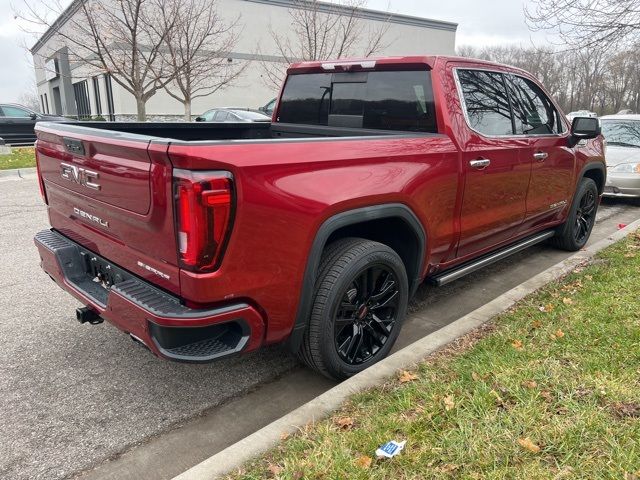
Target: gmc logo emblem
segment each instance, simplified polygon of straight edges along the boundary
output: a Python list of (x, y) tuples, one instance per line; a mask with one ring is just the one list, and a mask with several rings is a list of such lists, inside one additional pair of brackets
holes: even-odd
[(91, 171), (77, 166), (64, 163), (61, 163), (61, 177), (70, 181), (95, 190), (100, 190), (101, 186), (96, 181), (100, 175), (97, 172)]

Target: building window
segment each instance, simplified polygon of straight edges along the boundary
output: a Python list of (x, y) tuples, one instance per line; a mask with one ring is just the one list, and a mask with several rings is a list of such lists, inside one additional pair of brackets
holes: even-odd
[(41, 113), (44, 113), (49, 114), (50, 112), (48, 101), (48, 97), (46, 93), (44, 94), (43, 95), (44, 100), (44, 104), (45, 110)]
[(99, 78), (95, 75), (92, 80), (93, 81), (94, 99), (95, 101), (96, 115), (102, 115), (102, 111), (100, 93)]
[(107, 108), (109, 119), (109, 121), (115, 121), (115, 117), (112, 86), (111, 77), (108, 73), (104, 77), (107, 102)]
[(87, 118), (91, 116), (91, 110), (89, 98), (88, 87), (87, 81), (85, 80), (73, 84), (74, 90), (77, 113), (78, 118)]

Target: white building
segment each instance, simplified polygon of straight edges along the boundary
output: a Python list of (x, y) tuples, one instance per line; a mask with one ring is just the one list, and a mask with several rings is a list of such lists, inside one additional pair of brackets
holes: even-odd
[[(82, 116), (101, 115), (108, 119), (122, 120), (136, 118), (136, 104), (134, 97), (105, 74), (88, 68), (80, 62), (70, 62), (67, 48), (56, 32), (64, 28), (68, 18), (73, 15), (82, 0), (74, 0), (68, 9), (31, 49), (34, 59), (37, 85), (43, 112), (61, 115)], [(269, 29), (283, 34), (291, 30), (289, 10), (300, 7), (301, 2), (294, 0), (217, 0), (217, 9), (224, 22), (238, 19), (242, 33), (233, 51), (228, 54), (229, 62), (249, 62), (241, 78), (228, 87), (209, 96), (193, 100), (192, 113), (199, 114), (210, 108), (228, 106), (256, 108), (265, 104), (278, 94), (262, 81), (265, 61), (283, 62)], [(455, 36), (457, 24), (429, 19), (365, 9), (360, 11), (359, 16), (366, 27), (374, 28), (387, 24), (384, 40), (385, 47), (375, 56), (435, 54), (453, 54), (455, 49)], [(148, 117), (183, 116), (183, 105), (161, 89), (147, 103), (146, 108)], [(336, 5), (322, 4), (327, 12), (336, 10)]]

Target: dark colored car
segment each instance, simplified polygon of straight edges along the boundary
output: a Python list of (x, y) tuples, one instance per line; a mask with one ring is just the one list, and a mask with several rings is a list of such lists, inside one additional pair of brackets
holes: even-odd
[(194, 121), (201, 122), (235, 123), (254, 122), (267, 122), (271, 121), (271, 117), (266, 115), (262, 112), (248, 109), (230, 108), (215, 108), (217, 109), (212, 109), (197, 117)]
[(0, 136), (8, 145), (32, 144), (36, 139), (36, 135), (34, 129), (36, 122), (40, 121), (59, 122), (70, 121), (63, 117), (52, 115), (47, 115), (35, 112), (24, 106), (15, 104), (0, 104)]
[(305, 62), (290, 67), (272, 122), (151, 124), (137, 123), (38, 124), (36, 152), (40, 184), (52, 228), (38, 233), (35, 240), (44, 271), (85, 306), (75, 313), (81, 322), (109, 321), (162, 358), (191, 362), (206, 362), (285, 341), (307, 365), (332, 378), (348, 378), (388, 355), (401, 329), (409, 300), (423, 280), (443, 285), (545, 239), (564, 250), (577, 251), (588, 242), (606, 179), (603, 140), (597, 118), (575, 118), (572, 125), (535, 78), (519, 69), (493, 63), (453, 57), (394, 57), (336, 62)]

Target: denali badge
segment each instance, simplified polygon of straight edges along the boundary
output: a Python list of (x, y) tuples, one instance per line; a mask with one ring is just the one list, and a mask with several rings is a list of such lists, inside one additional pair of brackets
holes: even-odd
[(78, 216), (98, 224), (106, 228), (108, 228), (109, 224), (108, 221), (105, 221), (99, 217), (96, 216), (92, 214), (86, 212), (74, 206), (73, 210), (74, 214)]
[(169, 275), (154, 268), (140, 261), (137, 261), (137, 265), (142, 268), (163, 278), (168, 280), (170, 277)]
[(562, 201), (555, 203), (552, 204), (548, 207), (551, 209), (559, 208), (559, 207), (567, 205), (568, 202), (566, 200), (562, 200)]
[(61, 163), (61, 174), (62, 178), (95, 190), (100, 190), (101, 186), (95, 181), (99, 178), (99, 173), (65, 163)]

